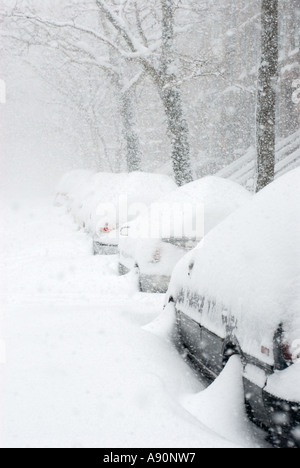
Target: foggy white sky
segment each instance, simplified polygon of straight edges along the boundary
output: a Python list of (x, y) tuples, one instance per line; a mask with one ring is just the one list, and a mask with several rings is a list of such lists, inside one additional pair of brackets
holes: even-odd
[[(72, 128), (72, 122), (65, 121), (65, 129), (60, 117), (64, 111), (57, 93), (38, 77), (32, 69), (25, 64), (24, 60), (15, 58), (10, 64), (2, 64), (0, 78), (6, 81), (6, 104), (0, 104), (1, 157), (2, 188), (12, 194), (23, 194), (35, 196), (52, 194), (59, 179), (66, 171), (77, 167), (92, 166), (93, 162), (89, 160), (85, 161), (81, 158), (76, 146), (76, 128)], [(69, 137), (74, 131), (74, 138)]]
[[(209, 0), (209, 11), (204, 10), (194, 17), (195, 21), (190, 31), (180, 36), (181, 51), (193, 59), (200, 60), (214, 52), (223, 62), (217, 66), (225, 72), (223, 77), (209, 77), (188, 81), (182, 86), (185, 113), (189, 124), (192, 162), (198, 177), (205, 175), (201, 171), (204, 166), (208, 174), (217, 170), (246, 152), (255, 142), (255, 112), (257, 68), (259, 57), (259, 0), (238, 2), (238, 11), (235, 16), (228, 7), (235, 3), (230, 0)], [(97, 162), (91, 148), (91, 134), (82, 118), (80, 111), (68, 106), (68, 99), (63, 100), (55, 88), (44, 82), (26, 62), (30, 62), (38, 68), (48, 70), (52, 68), (54, 72), (61, 67), (61, 72), (56, 78), (64, 80), (64, 58), (41, 47), (33, 47), (19, 55), (16, 43), (10, 50), (6, 46), (0, 46), (0, 78), (7, 82), (7, 103), (0, 105), (0, 150), (1, 190), (5, 188), (14, 193), (38, 195), (53, 193), (57, 181), (68, 170), (85, 167), (96, 170)], [(138, 130), (143, 152), (143, 170), (170, 171), (170, 145), (166, 130), (166, 120), (157, 91), (147, 78), (137, 89), (137, 104)], [(71, 83), (66, 84), (65, 90), (76, 90), (89, 101), (95, 90), (89, 91), (94, 85), (105, 98), (97, 103), (96, 121), (111, 157), (119, 158), (120, 165), (115, 164), (114, 170), (124, 170), (125, 155), (120, 122), (114, 88), (104, 76), (93, 75), (88, 68)], [(281, 55), (286, 60), (285, 67), (293, 71), (282, 80), (281, 124), (280, 136), (285, 137), (299, 128), (299, 119), (295, 112), (295, 105), (290, 102), (291, 84), (298, 75), (297, 69), (292, 68), (293, 61), (297, 60), (297, 37), (293, 38), (294, 8), (289, 15), (282, 10), (281, 24), (283, 41)], [(74, 6), (83, 0), (12, 0), (1, 0), (0, 11), (7, 5), (32, 6), (35, 11), (48, 17), (71, 19)], [(86, 20), (86, 11), (94, 2), (86, 0), (80, 22)], [(282, 6), (296, 4), (296, 0), (282, 0)], [(105, 159), (102, 144), (100, 143), (100, 156)], [(187, 8), (186, 13), (188, 18), (191, 13)], [(289, 57), (291, 47), (294, 55)], [(90, 15), (94, 20), (94, 9)], [(71, 68), (71, 74), (78, 71)], [(236, 29), (240, 20), (240, 30)]]

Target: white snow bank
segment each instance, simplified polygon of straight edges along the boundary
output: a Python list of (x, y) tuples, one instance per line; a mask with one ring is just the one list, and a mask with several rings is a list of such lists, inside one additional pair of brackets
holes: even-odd
[[(209, 176), (188, 184), (179, 188), (157, 201), (157, 204), (143, 216), (139, 218), (131, 225), (130, 234), (136, 238), (141, 237), (145, 238), (149, 237), (153, 238), (152, 231), (154, 232), (153, 225), (157, 225), (156, 231), (158, 232), (157, 238), (179, 237), (198, 238), (199, 240), (213, 228), (233, 212), (251, 199), (251, 194), (239, 185), (231, 181), (217, 177)], [(151, 226), (152, 232), (145, 232), (145, 227)], [(175, 233), (183, 233), (183, 237)], [(182, 227), (184, 223), (184, 232)]]
[(265, 390), (272, 395), (281, 399), (293, 402), (300, 402), (300, 361), (294, 365), (283, 371), (277, 372), (269, 378), (266, 389)]
[(245, 411), (244, 396), (244, 391), (242, 377), (242, 365), (239, 356), (233, 356), (228, 363), (224, 370), (211, 386), (207, 389), (197, 394), (185, 397), (182, 402), (184, 408), (197, 418), (200, 422), (210, 429), (226, 438), (240, 443), (253, 446), (253, 429), (248, 419)]
[[(300, 206), (300, 169), (298, 168), (279, 179), (254, 197), (252, 201), (233, 214), (207, 236), (197, 249), (187, 255), (176, 267), (168, 293), (175, 297), (181, 290), (194, 292), (216, 302), (218, 306), (215, 310), (212, 318), (207, 307), (203, 312), (202, 319), (208, 327), (224, 330), (223, 316), (224, 308), (228, 309), (233, 317), (233, 321), (237, 320), (236, 334), (244, 351), (271, 364), (274, 362), (272, 354), (268, 357), (261, 353), (261, 346), (272, 349), (274, 334), (282, 322), (287, 333), (287, 338), (290, 343), (300, 337)], [(194, 265), (190, 277), (188, 268)]]
[(103, 227), (107, 222), (110, 228), (116, 228), (116, 208), (118, 203), (118, 199), (123, 190), (123, 188), (126, 184), (128, 179), (128, 174), (102, 173), (96, 173), (85, 187), (82, 193), (79, 192), (72, 207), (72, 213), (78, 225), (82, 228), (86, 228), (87, 231), (91, 232), (95, 229), (97, 221), (100, 221), (103, 217)]
[(162, 314), (161, 314), (152, 322), (144, 327), (144, 330), (149, 332), (163, 339), (168, 341), (172, 338), (172, 334), (174, 330), (174, 327), (176, 319), (176, 315), (174, 305), (173, 303), (169, 303), (165, 308)]
[(176, 186), (174, 182), (167, 176), (148, 173), (136, 172), (132, 173), (97, 173), (88, 181), (83, 190), (79, 190), (72, 206), (72, 213), (77, 223), (93, 234), (106, 227), (110, 230), (116, 229), (119, 224), (125, 223), (137, 217), (152, 202), (173, 190)]
[[(234, 211), (252, 198), (251, 194), (236, 183), (216, 177), (206, 177), (176, 189), (150, 206), (146, 212), (128, 225), (128, 236), (120, 235), (120, 249), (122, 262), (130, 269), (134, 263), (138, 264), (142, 273), (150, 276), (157, 275), (170, 277), (174, 267), (186, 252), (187, 248), (192, 248), (214, 227), (221, 222)], [(159, 250), (160, 258), (159, 262), (153, 262), (153, 254)], [(177, 241), (183, 240), (182, 244), (169, 242), (172, 238)], [(129, 265), (128, 257), (132, 259), (131, 265)], [(190, 239), (190, 247), (187, 246)]]
[[(183, 248), (181, 249), (170, 244), (157, 244), (163, 239), (193, 239), (199, 242), (209, 231), (242, 205), (251, 200), (251, 195), (244, 188), (233, 182), (216, 177), (205, 177), (175, 190), (169, 193), (150, 206), (145, 213), (129, 224), (128, 235), (120, 237), (120, 252), (127, 252), (141, 267), (143, 264), (143, 272), (149, 274), (157, 273), (158, 268), (160, 274), (170, 276), (175, 265), (181, 259), (185, 252)], [(158, 247), (161, 252), (161, 258), (157, 265), (153, 265), (152, 255)], [(153, 272), (148, 269), (155, 267)]]
[(68, 209), (74, 198), (82, 188), (82, 187), (87, 185), (93, 175), (93, 172), (88, 170), (74, 170), (64, 175), (57, 187), (55, 202), (55, 206), (61, 206), (66, 205)]
[(178, 203), (182, 206), (189, 203), (202, 205), (204, 209), (205, 234), (207, 233), (229, 215), (251, 199), (251, 194), (240, 185), (229, 180), (214, 176), (207, 176), (184, 186), (173, 192), (160, 203), (166, 201), (172, 206)]
[(199, 392), (202, 386), (174, 349), (167, 343), (141, 330), (141, 326), (155, 317), (163, 302), (163, 296), (135, 294), (129, 277), (117, 277), (115, 258), (95, 257), (90, 254), (90, 238), (83, 233), (76, 231), (74, 224), (63, 210), (51, 209), (51, 202), (36, 200), (34, 206), (12, 207), (2, 219), (0, 230), (4, 229), (7, 238), (1, 255), (0, 276), (7, 280), (0, 287), (5, 293), (0, 298), (0, 312), (5, 313), (6, 325), (5, 339), (9, 353), (7, 365), (0, 367), (0, 388), (2, 373), (5, 380), (3, 404), (5, 412), (1, 417), (0, 447), (65, 448), (133, 447), (150, 448), (201, 448), (234, 447), (238, 445), (212, 433), (182, 408), (180, 401), (183, 395)]

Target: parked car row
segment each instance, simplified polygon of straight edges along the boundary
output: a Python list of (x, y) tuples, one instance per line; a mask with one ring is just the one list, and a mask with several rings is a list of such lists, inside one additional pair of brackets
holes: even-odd
[(79, 227), (87, 231), (93, 239), (94, 254), (118, 254), (119, 230), (120, 224), (127, 223), (134, 219), (150, 205), (158, 199), (171, 192), (176, 188), (174, 181), (167, 176), (155, 174), (137, 172), (131, 173), (93, 173), (89, 171), (72, 171), (63, 178), (58, 188), (55, 203), (59, 206), (64, 205), (71, 214)]
[(215, 380), (232, 355), (239, 355), (243, 363), (243, 374), (246, 406), (251, 419), (269, 430), (272, 442), (279, 447), (300, 447), (300, 202), (300, 168), (279, 179), (254, 197), (252, 201), (234, 213), (212, 231), (198, 247), (184, 257), (175, 267), (167, 295), (166, 305), (174, 310), (174, 335), (177, 346), (185, 352), (197, 367)]
[(179, 188), (175, 184), (169, 177), (161, 175), (135, 172), (130, 174), (110, 174), (102, 173), (94, 174), (88, 171), (75, 171), (65, 176), (61, 182), (56, 199), (56, 204), (65, 204), (79, 227), (86, 230), (93, 237), (93, 253), (101, 255), (119, 254), (119, 274), (124, 275), (134, 270), (137, 274), (139, 288), (143, 292), (165, 293), (168, 288), (172, 272), (176, 264), (189, 251), (196, 247), (205, 235), (232, 213), (251, 199), (251, 194), (237, 183), (217, 177), (206, 177)]
[[(158, 209), (155, 215), (150, 211), (122, 228), (120, 232), (119, 251), (119, 271), (122, 276), (135, 268), (138, 276), (140, 290), (144, 292), (156, 292), (165, 293), (168, 288), (172, 272), (176, 264), (189, 251), (196, 247), (206, 234), (233, 212), (251, 199), (250, 193), (234, 182), (216, 177), (206, 177), (175, 190), (158, 201)], [(145, 233), (145, 227), (150, 231)], [(154, 229), (148, 229), (154, 226)]]
[[(246, 409), (251, 420), (268, 430), (273, 444), (279, 447), (300, 447), (300, 182), (300, 168), (283, 176), (258, 194), (254, 196), (234, 182), (217, 177), (207, 177), (177, 189), (168, 177), (149, 174), (113, 175), (75, 173), (76, 190), (72, 192), (71, 176), (66, 178), (70, 193), (62, 186), (56, 200), (66, 204), (80, 226), (86, 229), (93, 237), (94, 254), (118, 254), (120, 276), (135, 270), (141, 292), (166, 293), (165, 315), (173, 314), (173, 340), (185, 358), (212, 380), (216, 378), (233, 355), (239, 355), (243, 364), (243, 375)], [(119, 209), (116, 217), (112, 217), (113, 209), (105, 214), (105, 202), (115, 207), (123, 193), (128, 194), (129, 204), (139, 203), (125, 220)]]

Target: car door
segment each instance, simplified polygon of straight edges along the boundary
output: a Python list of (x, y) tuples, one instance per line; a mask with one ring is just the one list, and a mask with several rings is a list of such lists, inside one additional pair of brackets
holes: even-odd
[(178, 323), (181, 342), (184, 347), (188, 349), (189, 353), (199, 361), (202, 362), (201, 344), (202, 342), (202, 329), (199, 323), (184, 313), (179, 311), (177, 314)]
[(210, 330), (215, 330), (217, 327), (217, 315), (216, 310), (217, 306), (215, 302), (210, 300), (205, 300), (201, 316), (201, 324), (202, 328), (201, 339), (201, 357), (204, 364), (207, 368), (217, 375), (222, 371), (223, 367), (223, 351), (224, 339), (217, 334)]
[(223, 357), (222, 353), (223, 349), (223, 340), (219, 337), (205, 328), (202, 328), (202, 336), (201, 340), (202, 358), (204, 365), (215, 374), (218, 375), (220, 374), (223, 368)]

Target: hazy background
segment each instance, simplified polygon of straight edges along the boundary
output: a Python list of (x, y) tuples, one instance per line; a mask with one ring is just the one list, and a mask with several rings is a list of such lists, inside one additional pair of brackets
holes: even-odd
[[(38, 196), (53, 193), (55, 185), (63, 173), (71, 169), (82, 167), (98, 170), (115, 171), (126, 170), (124, 150), (125, 146), (120, 123), (120, 114), (115, 91), (109, 78), (101, 71), (69, 63), (59, 48), (50, 48), (38, 43), (40, 36), (38, 28), (33, 29), (30, 38), (18, 24), (1, 17), (0, 78), (5, 80), (7, 87), (7, 103), (0, 104), (1, 148), (1, 188), (10, 192)], [(256, 82), (260, 51), (260, 0), (196, 0), (183, 0), (177, 19), (178, 35), (176, 44), (179, 57), (187, 57), (194, 67), (199, 60), (207, 60), (211, 75), (184, 80), (182, 87), (184, 107), (190, 130), (191, 154), (195, 177), (215, 172), (242, 155), (255, 143)], [(291, 100), (293, 80), (300, 76), (299, 54), (300, 8), (298, 0), (281, 0), (280, 61), (281, 65), (280, 100), (278, 104), (278, 138), (286, 137), (300, 128), (300, 113)], [(137, 127), (142, 149), (143, 170), (163, 172), (172, 175), (170, 159), (170, 145), (166, 132), (165, 116), (155, 88), (149, 78), (145, 78), (138, 86), (135, 93)], [(95, 5), (93, 1), (13, 0), (2, 0), (0, 13), (5, 16), (14, 6), (19, 13), (29, 12), (49, 18), (70, 21), (76, 13), (79, 22), (96, 27), (103, 33), (95, 18), (95, 13), (91, 10)], [(151, 5), (159, 15), (159, 0), (138, 0), (142, 11)], [(50, 31), (46, 46), (56, 44), (57, 31)], [(94, 130), (86, 120), (93, 106)], [(91, 131), (98, 133), (93, 142)], [(123, 73), (130, 75), (130, 68)]]

